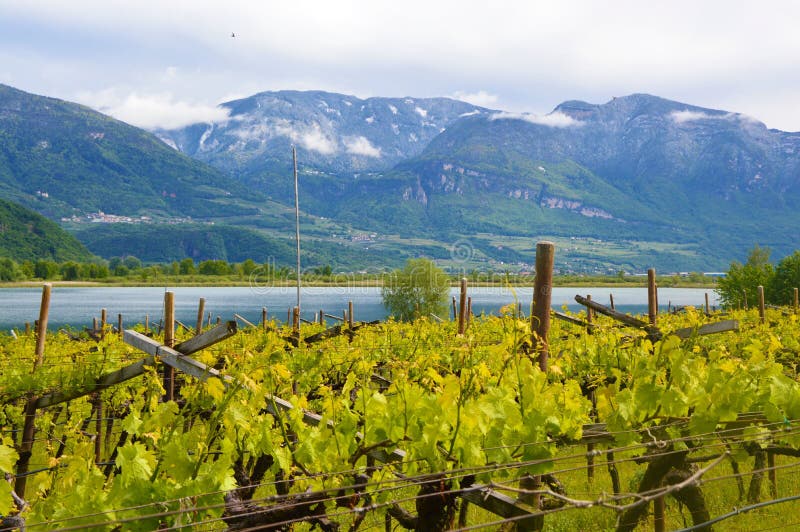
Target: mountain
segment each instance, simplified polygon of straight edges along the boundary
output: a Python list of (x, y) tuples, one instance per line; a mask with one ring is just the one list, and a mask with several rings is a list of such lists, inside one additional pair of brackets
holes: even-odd
[(363, 98), (320, 91), (279, 91), (258, 93), (247, 98), (220, 104), (230, 114), (226, 122), (191, 125), (182, 129), (154, 131), (163, 141), (188, 155), (224, 171), (251, 185), (261, 186), (268, 184), (269, 195), (289, 201), (293, 193), (293, 184), (285, 177), (291, 175), (290, 146), (296, 145), (300, 159), (309, 179), (322, 186), (335, 182), (342, 183), (360, 174), (388, 170), (400, 162), (420, 154), (429, 142), (459, 118), (488, 113), (487, 109), (449, 98)]
[(135, 215), (159, 218), (176, 218), (239, 215), (257, 211), (235, 199), (251, 195), (244, 186), (217, 170), (171, 149), (152, 134), (111, 118), (81, 105), (28, 93), (0, 84), (0, 193), (51, 218), (80, 216), (100, 211), (117, 215)]
[(54, 222), (33, 211), (15, 203), (0, 198), (0, 258), (9, 258), (18, 262), (24, 261), (49, 260), (61, 262), (70, 260), (87, 261), (93, 258), (92, 254), (73, 236), (67, 232)]
[[(733, 258), (742, 258), (753, 244), (767, 245), (781, 256), (800, 247), (794, 214), (800, 204), (800, 134), (771, 130), (756, 120), (731, 112), (707, 109), (644, 94), (635, 94), (599, 104), (568, 100), (544, 116), (483, 110), (466, 111), (432, 139), (418, 155), (400, 161), (392, 169), (353, 174), (355, 167), (320, 179), (320, 170), (301, 165), (301, 201), (310, 212), (378, 233), (379, 237), (406, 239), (428, 238), (452, 249), (466, 245), (469, 257), (479, 262), (532, 263), (535, 238), (552, 238), (559, 244), (562, 270), (642, 269), (652, 264), (668, 270), (723, 269)], [(228, 145), (229, 157), (236, 157), (237, 147)], [(375, 148), (389, 151), (376, 141)], [(286, 185), (270, 183), (276, 189)]]

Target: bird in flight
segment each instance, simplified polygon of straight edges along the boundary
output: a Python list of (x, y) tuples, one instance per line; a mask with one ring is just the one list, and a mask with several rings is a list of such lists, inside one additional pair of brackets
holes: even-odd
[(231, 38), (235, 38), (236, 36), (234, 32), (231, 33)]

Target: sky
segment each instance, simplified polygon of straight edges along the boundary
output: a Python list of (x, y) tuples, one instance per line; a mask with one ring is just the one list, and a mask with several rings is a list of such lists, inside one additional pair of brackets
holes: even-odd
[(601, 103), (632, 93), (647, 93), (699, 106), (745, 114), (778, 129), (800, 132), (800, 1), (790, 0), (672, 0), (424, 1), (414, 0), (288, 1), (198, 0), (0, 0), (0, 82), (29, 92), (79, 102), (138, 126), (174, 128), (196, 122), (224, 119), (219, 103), (269, 90), (325, 90), (358, 96), (417, 97), (449, 96), (504, 111), (546, 114), (565, 99)]

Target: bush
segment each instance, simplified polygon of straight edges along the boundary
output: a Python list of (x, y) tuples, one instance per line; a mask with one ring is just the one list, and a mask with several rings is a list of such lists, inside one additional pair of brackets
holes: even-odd
[(447, 312), (447, 307), (449, 288), (450, 283), (447, 274), (432, 262), (426, 259), (409, 259), (402, 270), (397, 270), (389, 275), (384, 281), (382, 292), (383, 304), (396, 319), (407, 321), (422, 316), (427, 316), (431, 314), (442, 315)]
[(791, 255), (783, 258), (778, 264), (768, 291), (769, 298), (778, 304), (790, 305), (794, 303), (794, 288), (800, 287), (800, 251), (796, 251)]

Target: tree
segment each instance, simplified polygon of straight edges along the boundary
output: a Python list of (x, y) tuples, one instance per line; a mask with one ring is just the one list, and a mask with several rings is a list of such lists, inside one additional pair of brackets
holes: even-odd
[(45, 260), (38, 260), (34, 265), (34, 277), (44, 280), (48, 280), (55, 279), (59, 272), (59, 266), (56, 262)]
[(796, 251), (791, 255), (784, 257), (778, 264), (768, 290), (769, 295), (771, 300), (779, 304), (793, 304), (794, 298), (794, 288), (800, 287), (800, 251)]
[(200, 263), (198, 267), (198, 272), (202, 275), (214, 275), (218, 276), (230, 274), (232, 270), (227, 261), (221, 260), (207, 260)]
[(441, 315), (446, 314), (450, 282), (447, 274), (428, 259), (409, 259), (403, 269), (392, 272), (384, 281), (382, 292), (383, 304), (396, 319), (407, 321), (422, 316), (428, 316), (432, 314)]
[(196, 273), (196, 269), (194, 263), (194, 261), (190, 258), (185, 258), (180, 261), (179, 271), (181, 275), (192, 275)]
[(23, 273), (17, 264), (9, 258), (0, 258), (0, 281), (14, 281), (19, 280), (23, 277)]
[(727, 308), (744, 307), (745, 303), (745, 291), (748, 305), (753, 305), (757, 300), (757, 286), (769, 287), (772, 282), (774, 271), (773, 265), (769, 261), (770, 252), (769, 248), (761, 248), (756, 245), (750, 252), (746, 263), (732, 262), (730, 268), (725, 277), (718, 280), (717, 291), (720, 295), (722, 304)]

